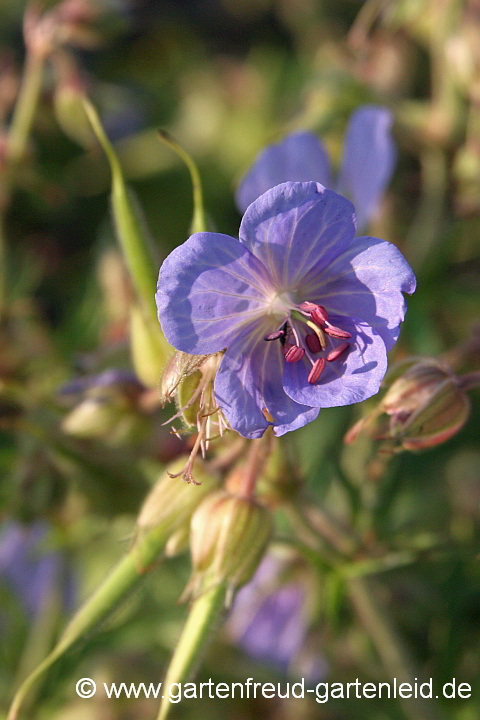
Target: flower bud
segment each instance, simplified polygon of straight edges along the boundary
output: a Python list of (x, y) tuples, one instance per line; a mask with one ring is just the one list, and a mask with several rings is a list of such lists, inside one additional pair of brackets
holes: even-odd
[(134, 303), (130, 310), (131, 346), (132, 361), (138, 378), (148, 387), (154, 388), (158, 387), (166, 361), (173, 350), (165, 338), (158, 323), (145, 314), (142, 308)]
[(391, 377), (385, 380), (391, 383), (383, 399), (376, 409), (353, 426), (344, 438), (347, 443), (354, 442), (359, 432), (371, 425), (382, 414), (389, 416), (388, 421), (380, 431), (375, 432), (376, 439), (389, 440), (394, 442), (396, 450), (407, 450), (424, 449), (444, 442), (458, 432), (467, 420), (470, 410), (469, 399), (459, 386), (459, 380), (450, 370), (433, 359), (409, 359), (392, 370)]
[(468, 398), (458, 387), (455, 379), (448, 379), (439, 385), (424, 404), (411, 415), (406, 423), (392, 427), (392, 436), (395, 437), (399, 431), (403, 448), (407, 450), (418, 450), (434, 446), (444, 442), (457, 433), (464, 425), (470, 414), (470, 402)]
[[(196, 474), (198, 485), (188, 484), (177, 478), (172, 478), (170, 474), (175, 474), (182, 470), (185, 463), (185, 458), (177, 458), (162, 474), (147, 496), (137, 519), (137, 528), (139, 532), (146, 531), (163, 524), (169, 532), (174, 533), (189, 522), (193, 513), (202, 500), (218, 486), (218, 480), (207, 472), (201, 461), (197, 461)], [(173, 546), (177, 542), (171, 539)]]
[(382, 410), (390, 415), (395, 415), (411, 413), (428, 399), (437, 386), (443, 382), (450, 374), (433, 360), (419, 360), (405, 370), (402, 375), (398, 376), (391, 384), (381, 403)]
[(64, 433), (83, 439), (97, 438), (103, 440), (114, 447), (130, 439), (136, 431), (141, 431), (143, 426), (142, 418), (136, 409), (136, 400), (144, 389), (133, 374), (126, 371), (112, 369), (95, 376), (77, 378), (60, 388), (58, 397), (64, 400), (70, 397), (80, 397), (80, 402), (64, 417), (61, 426)]
[(83, 439), (96, 438), (108, 438), (112, 440), (111, 433), (115, 432), (115, 438), (119, 438), (118, 431), (123, 440), (125, 434), (128, 434), (134, 420), (126, 407), (116, 402), (108, 403), (96, 398), (86, 398), (65, 417), (61, 426), (64, 433)]
[(267, 509), (251, 498), (233, 495), (224, 490), (218, 490), (203, 501), (192, 517), (190, 541), (194, 574), (192, 583), (194, 594), (204, 591), (214, 584), (226, 581), (232, 590), (246, 583), (252, 576), (261, 559), (272, 534), (273, 526), (271, 516)]

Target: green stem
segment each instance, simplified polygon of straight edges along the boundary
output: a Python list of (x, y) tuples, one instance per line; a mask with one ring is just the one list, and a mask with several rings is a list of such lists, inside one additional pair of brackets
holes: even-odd
[[(414, 686), (416, 682), (422, 682), (421, 673), (414, 665), (401, 639), (396, 632), (390, 621), (376, 600), (376, 594), (374, 584), (358, 577), (347, 580), (347, 584), (350, 600), (360, 620), (371, 639), (386, 671), (391, 678), (395, 678), (398, 684), (404, 682)], [(437, 703), (420, 698), (404, 698), (400, 700), (406, 716), (414, 720), (441, 720), (444, 716)]]
[(7, 164), (11, 166), (15, 165), (23, 158), (31, 128), (42, 86), (45, 60), (44, 55), (28, 49), (23, 79), (18, 99), (16, 104), (8, 137), (6, 154)]
[[(372, 641), (386, 671), (391, 678), (396, 678), (398, 682), (408, 682), (413, 686), (416, 680), (421, 682), (421, 673), (415, 667), (401, 639), (376, 599), (375, 586), (362, 577), (352, 577), (346, 566), (342, 573), (346, 581), (350, 600), (358, 617)], [(319, 539), (329, 542), (339, 555), (345, 555), (345, 538), (349, 536), (346, 530), (339, 534), (335, 525), (332, 533), (332, 521), (327, 517), (326, 530), (305, 518), (305, 514), (296, 509), (297, 516), (302, 519), (309, 532), (304, 534), (306, 544), (310, 544), (313, 549), (317, 551)], [(442, 715), (437, 704), (421, 699), (402, 699), (402, 705), (407, 716), (413, 720), (442, 720)], [(350, 541), (353, 545), (356, 541), (351, 537)]]
[(330, 545), (325, 545), (325, 540), (311, 522), (302, 509), (293, 505), (288, 505), (285, 509), (286, 514), (298, 537), (305, 545), (309, 547), (315, 552), (320, 554), (323, 560), (326, 560), (333, 568), (337, 563), (339, 559), (339, 554), (337, 548), (333, 550)]
[(86, 97), (83, 102), (86, 113), (93, 130), (108, 159), (112, 175), (112, 203), (118, 236), (132, 280), (138, 295), (145, 307), (156, 320), (155, 292), (156, 288), (156, 273), (145, 239), (140, 223), (137, 217), (126, 187), (122, 169), (116, 153), (103, 128), (97, 112), (91, 102)]
[(223, 613), (228, 589), (226, 583), (222, 582), (212, 587), (198, 597), (193, 603), (186, 623), (179, 641), (176, 647), (163, 684), (164, 697), (161, 703), (157, 720), (166, 720), (173, 705), (169, 700), (169, 688), (175, 683), (183, 683), (191, 677), (206, 648), (209, 639), (216, 624)]
[(295, 513), (299, 527), (302, 523), (304, 528), (318, 538), (320, 538), (339, 555), (343, 557), (351, 557), (358, 548), (359, 544), (351, 530), (342, 526), (326, 512), (322, 509), (316, 506), (312, 506), (308, 508), (296, 508)]
[(191, 229), (191, 233), (201, 232), (205, 232), (207, 228), (204, 211), (203, 193), (200, 174), (196, 165), (191, 156), (164, 130), (159, 130), (157, 134), (159, 139), (176, 153), (183, 161), (189, 170), (191, 178), (193, 190), (193, 215)]
[(444, 204), (447, 191), (447, 179), (448, 175), (446, 154), (441, 148), (429, 147), (424, 149), (420, 157), (422, 172), (423, 195), (411, 227), (406, 238), (404, 251), (411, 263), (414, 270), (418, 271), (425, 261), (437, 239), (444, 211)]
[(114, 609), (127, 593), (131, 591), (142, 582), (159, 554), (163, 549), (167, 539), (175, 528), (169, 523), (165, 523), (144, 534), (126, 556), (121, 560), (111, 574), (86, 603), (80, 609), (66, 628), (57, 645), (36, 669), (26, 679), (17, 691), (7, 716), (7, 720), (15, 720), (18, 716), (20, 708), (33, 685), (49, 668), (87, 632), (91, 630), (103, 620)]

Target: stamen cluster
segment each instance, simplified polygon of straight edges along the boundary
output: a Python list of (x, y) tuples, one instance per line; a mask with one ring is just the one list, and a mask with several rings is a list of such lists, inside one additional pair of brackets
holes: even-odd
[[(319, 380), (325, 368), (326, 362), (333, 362), (345, 353), (350, 346), (346, 340), (352, 337), (351, 333), (336, 326), (329, 322), (326, 307), (305, 300), (292, 311), (279, 329), (264, 337), (264, 341), (280, 340), (285, 362), (294, 363), (301, 361), (305, 356), (312, 366), (308, 376), (308, 382), (313, 385)], [(314, 359), (312, 356), (326, 352), (321, 358)], [(332, 340), (341, 339), (345, 341), (337, 345)], [(307, 332), (303, 331), (302, 324), (307, 325)], [(333, 346), (327, 353), (329, 343)]]

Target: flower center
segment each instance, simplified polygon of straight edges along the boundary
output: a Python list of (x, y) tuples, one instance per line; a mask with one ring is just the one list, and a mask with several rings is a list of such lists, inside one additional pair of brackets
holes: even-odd
[(282, 293), (278, 293), (273, 296), (270, 301), (269, 314), (273, 315), (281, 319), (289, 316), (291, 311), (295, 308), (295, 304), (292, 301), (289, 294), (286, 292)]
[[(352, 337), (351, 333), (329, 322), (328, 313), (324, 307), (307, 301), (303, 302), (298, 305), (294, 304), (287, 293), (283, 293), (276, 296), (272, 299), (270, 313), (283, 320), (278, 328), (263, 339), (267, 341), (280, 340), (285, 362), (297, 362), (306, 357), (312, 366), (308, 376), (308, 382), (314, 384), (319, 380), (325, 368), (327, 362), (333, 362), (345, 354), (351, 345), (346, 341)], [(322, 355), (315, 359), (314, 355)]]

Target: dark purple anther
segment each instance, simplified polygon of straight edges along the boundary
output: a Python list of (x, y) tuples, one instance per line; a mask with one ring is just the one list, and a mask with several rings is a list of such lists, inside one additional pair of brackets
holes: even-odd
[(320, 353), (322, 349), (319, 339), (317, 335), (312, 333), (306, 334), (305, 340), (308, 348), (312, 354)]

